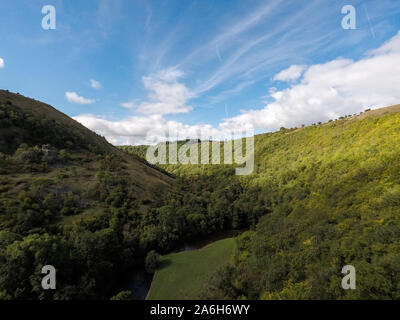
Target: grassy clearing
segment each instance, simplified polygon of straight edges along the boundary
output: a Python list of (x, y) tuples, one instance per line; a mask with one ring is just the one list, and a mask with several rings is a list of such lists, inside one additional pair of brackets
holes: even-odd
[(191, 300), (198, 299), (201, 291), (207, 278), (221, 266), (228, 262), (232, 254), (235, 242), (233, 237), (215, 242), (210, 245), (195, 251), (188, 251), (170, 254), (161, 258), (160, 268), (155, 275), (150, 292), (147, 298), (149, 300), (158, 300), (162, 299), (171, 300)]

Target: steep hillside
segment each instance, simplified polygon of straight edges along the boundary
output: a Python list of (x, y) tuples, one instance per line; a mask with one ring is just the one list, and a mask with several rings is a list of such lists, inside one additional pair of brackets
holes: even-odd
[[(256, 173), (246, 180), (253, 186), (261, 188), (258, 195), (269, 213), (260, 220), (255, 231), (240, 236), (234, 264), (220, 275), (222, 279), (229, 277), (230, 286), (212, 284), (209, 295), (272, 299), (400, 299), (400, 148), (400, 105), (367, 112), (361, 115), (321, 125), (295, 130), (284, 130), (279, 133), (256, 136)], [(357, 290), (344, 290), (341, 285), (342, 275), (341, 270), (347, 264), (355, 267), (357, 279)]]
[[(282, 129), (278, 132), (255, 136), (255, 170), (250, 176), (236, 177), (230, 165), (167, 165), (162, 168), (193, 182), (208, 180), (194, 197), (198, 203), (207, 203), (206, 210), (223, 213), (226, 226), (235, 227), (258, 222), (252, 230), (239, 237), (233, 263), (213, 277), (205, 291), (205, 295), (213, 298), (288, 299), (400, 299), (400, 147), (400, 105), (365, 112), (361, 114), (303, 128)], [(354, 266), (357, 273), (357, 290), (344, 290), (341, 285), (342, 269), (346, 265)], [(201, 213), (198, 207), (193, 207), (192, 214)], [(218, 194), (213, 203), (207, 200)], [(230, 186), (222, 183), (230, 178)]]
[(71, 143), (74, 149), (81, 147), (89, 147), (96, 148), (100, 153), (114, 152), (115, 148), (109, 144), (104, 139), (72, 119), (51, 106), (33, 99), (27, 98), (21, 95), (2, 90), (0, 90), (0, 104), (2, 107), (2, 119), (4, 119), (6, 111), (9, 115), (9, 122), (3, 121), (0, 130), (0, 152), (13, 153), (22, 143), (26, 143), (30, 145), (41, 144), (51, 144), (60, 149), (68, 147)]
[[(127, 157), (125, 153), (108, 143), (105, 139), (49, 105), (8, 91), (0, 90), (0, 152), (9, 155), (13, 155), (21, 145), (40, 148), (44, 145), (49, 145), (60, 150), (66, 150), (74, 157), (82, 158), (87, 155), (91, 160), (93, 166), (106, 155), (113, 155), (123, 162), (125, 168), (113, 168), (123, 171), (123, 175), (130, 179), (130, 183), (136, 187), (138, 197), (144, 198), (153, 196), (158, 189), (168, 189), (173, 182), (171, 178), (147, 165), (140, 159), (133, 157)], [(53, 167), (57, 167), (57, 163), (52, 163)], [(97, 154), (96, 161), (92, 159)]]

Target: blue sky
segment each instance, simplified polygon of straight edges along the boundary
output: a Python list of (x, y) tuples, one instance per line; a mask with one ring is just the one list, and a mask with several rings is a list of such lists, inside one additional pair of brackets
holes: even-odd
[[(357, 112), (368, 106), (377, 107), (392, 103), (400, 103), (397, 93), (391, 92), (391, 83), (398, 80), (397, 69), (390, 66), (398, 59), (398, 33), (400, 29), (400, 5), (398, 0), (362, 1), (320, 0), (316, 1), (280, 0), (259, 1), (215, 0), (125, 0), (55, 0), (49, 1), (20, 0), (0, 2), (0, 43), (0, 87), (46, 102), (105, 136), (111, 142), (117, 144), (130, 144), (146, 143), (160, 139), (165, 128), (175, 127), (183, 135), (190, 136), (202, 129), (209, 135), (219, 135), (224, 131), (251, 125), (258, 132), (275, 130), (281, 126), (292, 126), (325, 120), (347, 113)], [(343, 16), (341, 10), (344, 5), (352, 5), (356, 8), (357, 30), (343, 30), (341, 23)], [(56, 10), (56, 30), (44, 30), (41, 26), (43, 5), (52, 4)], [(376, 70), (381, 63), (390, 74), (381, 87), (375, 88), (376, 77), (383, 73)], [(324, 75), (337, 80), (326, 83)], [(361, 76), (347, 79), (350, 72)], [(99, 86), (90, 85), (93, 79)], [(384, 52), (385, 45), (391, 47)]]

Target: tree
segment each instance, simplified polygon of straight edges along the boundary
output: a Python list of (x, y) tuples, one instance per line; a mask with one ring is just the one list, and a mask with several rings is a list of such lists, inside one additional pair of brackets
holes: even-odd
[(135, 298), (131, 291), (121, 291), (116, 295), (110, 298), (110, 300), (127, 300), (125, 301), (131, 300), (135, 300)]
[(154, 249), (147, 254), (145, 261), (145, 268), (148, 273), (154, 273), (159, 265), (160, 256)]

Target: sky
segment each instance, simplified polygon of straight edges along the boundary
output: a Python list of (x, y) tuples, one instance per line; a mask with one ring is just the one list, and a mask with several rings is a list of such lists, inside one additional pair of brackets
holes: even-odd
[[(360, 112), (368, 108), (377, 108), (400, 103), (400, 4), (398, 0), (343, 1), (337, 0), (240, 0), (45, 0), (2, 0), (0, 6), (0, 87), (48, 103), (103, 136), (112, 144), (152, 144), (166, 139), (207, 137), (221, 139), (237, 131), (252, 130), (256, 133), (275, 131), (282, 127), (296, 127)], [(56, 29), (44, 29), (41, 23), (47, 12), (42, 13), (42, 8), (47, 5), (55, 7)], [(342, 8), (347, 5), (355, 7), (356, 29), (343, 29), (342, 22), (349, 12), (342, 14)]]

